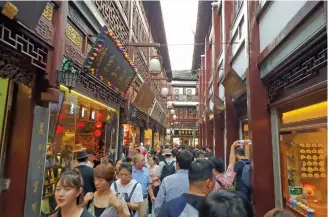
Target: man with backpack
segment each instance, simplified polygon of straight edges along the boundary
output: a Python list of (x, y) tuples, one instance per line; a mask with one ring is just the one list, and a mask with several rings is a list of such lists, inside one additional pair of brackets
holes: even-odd
[(235, 149), (236, 159), (238, 160), (236, 164), (235, 165), (234, 170), (236, 174), (236, 185), (235, 190), (243, 195), (250, 201), (251, 199), (250, 195), (251, 191), (250, 184), (251, 186), (251, 177), (250, 179), (251, 173), (251, 166), (250, 162), (245, 156), (245, 152), (243, 148), (239, 147)]
[(184, 150), (179, 152), (178, 151), (176, 158), (177, 162), (176, 166), (177, 172), (174, 174), (166, 177), (162, 182), (160, 186), (160, 188), (155, 201), (154, 210), (156, 217), (159, 213), (164, 204), (171, 200), (171, 199), (175, 198), (188, 191), (189, 188), (188, 171), (192, 162), (193, 162), (194, 158), (193, 154), (189, 151), (188, 150)]
[(214, 189), (215, 183), (215, 177), (212, 171), (214, 167), (209, 160), (203, 159), (199, 159), (192, 162), (190, 165), (188, 173), (189, 184), (189, 188), (186, 192), (181, 195), (170, 200), (162, 206), (159, 213), (156, 217), (197, 217), (203, 202), (209, 193)]
[(157, 176), (160, 177), (161, 181), (166, 177), (175, 173), (176, 171), (176, 161), (172, 157), (172, 153), (170, 149), (165, 149), (163, 152), (163, 157), (164, 155), (165, 159), (159, 163), (159, 167), (157, 171)]

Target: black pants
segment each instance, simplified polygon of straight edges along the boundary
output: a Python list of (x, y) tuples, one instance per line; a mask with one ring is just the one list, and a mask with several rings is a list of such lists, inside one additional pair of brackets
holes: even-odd
[[(150, 195), (148, 195), (148, 206), (149, 214), (151, 214), (152, 210), (152, 206), (153, 206)], [(159, 187), (161, 186), (158, 186), (154, 188), (153, 191), (155, 198), (156, 198), (159, 191)]]

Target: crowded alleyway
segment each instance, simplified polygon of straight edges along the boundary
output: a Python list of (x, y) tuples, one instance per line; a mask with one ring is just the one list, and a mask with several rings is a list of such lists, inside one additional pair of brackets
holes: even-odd
[(224, 0), (158, 0), (154, 1), (124, 0), (105, 0), (55, 1), (0, 1), (0, 217), (328, 217), (327, 188), (327, 116), (328, 110), (327, 89), (327, 1), (287, 0), (276, 1)]

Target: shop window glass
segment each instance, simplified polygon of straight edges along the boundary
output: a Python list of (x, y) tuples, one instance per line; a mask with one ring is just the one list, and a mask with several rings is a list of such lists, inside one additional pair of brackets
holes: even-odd
[(62, 98), (60, 103), (51, 107), (49, 134), (47, 148), (45, 168), (43, 196), (41, 206), (42, 216), (48, 216), (55, 211), (56, 205), (53, 193), (54, 193), (55, 184), (60, 176), (61, 173), (68, 169), (72, 169), (78, 165), (76, 158), (78, 151), (85, 149), (90, 155), (89, 160), (96, 165), (102, 162), (114, 162), (114, 158), (116, 139), (118, 131), (117, 128), (117, 115), (116, 111), (99, 102), (78, 93), (74, 91), (68, 92), (67, 88), (61, 86)]
[(327, 102), (323, 102), (317, 104), (287, 112), (282, 114), (282, 127), (280, 130), (281, 168), (283, 187), (283, 195), (286, 202), (286, 205), (303, 215), (306, 215), (310, 209), (314, 210), (315, 216), (320, 217), (327, 216), (327, 128), (326, 122), (327, 114)]
[(143, 145), (150, 147), (152, 146), (152, 130), (150, 129), (148, 129), (144, 131), (144, 136), (145, 134), (144, 138), (145, 144)]

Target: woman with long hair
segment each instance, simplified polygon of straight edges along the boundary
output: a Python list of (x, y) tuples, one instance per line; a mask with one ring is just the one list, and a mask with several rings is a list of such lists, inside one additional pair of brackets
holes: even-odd
[(95, 217), (125, 217), (129, 216), (129, 213), (127, 205), (125, 202), (123, 197), (114, 193), (110, 188), (110, 184), (114, 179), (115, 173), (115, 169), (113, 165), (109, 164), (100, 164), (95, 168), (94, 173), (94, 181), (96, 189), (95, 193), (87, 193), (84, 199), (84, 204), (87, 205), (87, 210)]
[(83, 188), (83, 183), (82, 179), (80, 175), (77, 171), (67, 171), (62, 173), (59, 180), (56, 185), (55, 192), (55, 198), (57, 203), (57, 207), (59, 210), (57, 213), (53, 214), (53, 217), (93, 217), (88, 211), (83, 209), (81, 205), (83, 202), (83, 197), (82, 193), (83, 191), (82, 186)]

